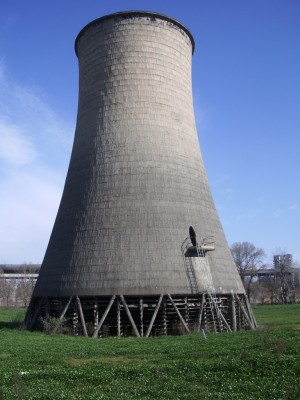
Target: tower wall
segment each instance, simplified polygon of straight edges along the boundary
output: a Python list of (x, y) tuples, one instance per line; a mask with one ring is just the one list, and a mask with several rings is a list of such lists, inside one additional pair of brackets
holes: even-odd
[(191, 292), (182, 257), (181, 245), (188, 233), (188, 226), (193, 225), (199, 236), (214, 236), (215, 249), (208, 254), (212, 276), (216, 291), (222, 293), (245, 293), (231, 255), (212, 198), (199, 146), (192, 99), (191, 68), (193, 41), (191, 34), (178, 22), (158, 14), (130, 12), (115, 14), (93, 21), (80, 32), (76, 40), (76, 52), (79, 64), (79, 99), (76, 130), (71, 159), (60, 206), (33, 296), (91, 296), (121, 294), (128, 295), (150, 295), (164, 293), (178, 294)]

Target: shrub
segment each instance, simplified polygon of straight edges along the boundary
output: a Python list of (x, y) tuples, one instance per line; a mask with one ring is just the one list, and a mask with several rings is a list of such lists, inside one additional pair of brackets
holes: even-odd
[(61, 319), (54, 317), (49, 316), (45, 318), (40, 318), (40, 320), (42, 327), (43, 332), (47, 334), (58, 333), (68, 333), (68, 329), (65, 325), (65, 324), (67, 320), (64, 318)]

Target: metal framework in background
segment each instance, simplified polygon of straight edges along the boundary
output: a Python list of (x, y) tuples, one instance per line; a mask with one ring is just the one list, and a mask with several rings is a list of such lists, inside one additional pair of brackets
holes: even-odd
[(246, 296), (243, 294), (213, 295), (206, 293), (183, 295), (175, 295), (165, 294), (149, 296), (125, 296), (121, 295), (90, 297), (72, 296), (68, 298), (54, 298), (46, 297), (34, 298), (27, 312), (25, 320), (26, 328), (30, 330), (40, 330), (43, 326), (43, 321), (51, 320), (56, 322), (51, 329), (53, 333), (59, 328), (65, 330), (68, 334), (81, 335), (95, 338), (107, 336), (129, 336), (146, 337), (158, 335), (179, 334), (195, 331), (200, 332), (219, 332), (234, 331), (244, 329), (255, 329), (257, 325)]

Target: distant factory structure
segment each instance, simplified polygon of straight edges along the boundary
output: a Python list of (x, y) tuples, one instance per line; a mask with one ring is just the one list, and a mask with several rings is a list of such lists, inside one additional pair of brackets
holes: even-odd
[(24, 264), (0, 264), (0, 306), (5, 307), (23, 307), (28, 305), (34, 287), (39, 274), (41, 264), (28, 264), (22, 263)]
[(274, 255), (273, 260), (273, 262), (275, 270), (279, 270), (283, 268), (289, 269), (292, 268), (292, 255), (290, 254), (282, 254), (280, 255)]
[(276, 280), (284, 273), (292, 279), (295, 279), (300, 272), (300, 268), (293, 268), (293, 259), (291, 254), (283, 254), (279, 255), (273, 255), (273, 268), (258, 268), (255, 273), (251, 272), (251, 275), (255, 275), (260, 281), (267, 278), (272, 278)]
[(28, 264), (22, 263), (24, 264), (0, 264), (0, 280), (1, 278), (10, 279), (26, 279), (30, 278), (36, 280), (38, 276), (41, 266), (41, 264)]

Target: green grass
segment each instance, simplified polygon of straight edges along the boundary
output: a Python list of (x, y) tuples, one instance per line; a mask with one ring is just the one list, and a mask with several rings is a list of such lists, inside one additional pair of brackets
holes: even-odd
[(261, 325), (290, 326), (300, 329), (300, 304), (292, 304), (290, 305), (263, 305), (265, 306), (258, 305), (252, 307), (254, 313), (257, 319), (257, 322)]
[(17, 309), (1, 309), (0, 307), (0, 330), (1, 328), (16, 327), (20, 327), (22, 324), (23, 320), (25, 316), (25, 310), (16, 308)]
[(208, 334), (206, 341), (203, 335), (195, 334), (144, 339), (136, 338), (110, 338), (95, 340), (88, 338), (32, 333), (18, 329), (18, 321), (24, 315), (17, 311), (0, 310), (0, 382), (0, 399), (48, 400), (69, 399), (80, 400), (115, 399), (130, 399), (191, 400), (195, 399), (232, 400), (300, 400), (300, 394), (300, 305), (286, 306), (256, 306), (254, 310), (258, 322), (264, 326), (256, 331), (247, 331), (228, 334)]

